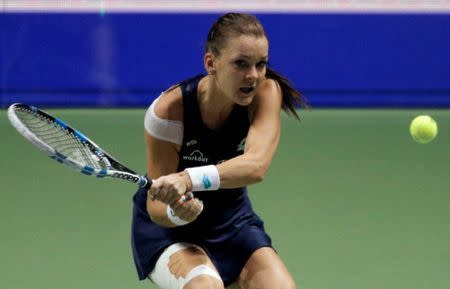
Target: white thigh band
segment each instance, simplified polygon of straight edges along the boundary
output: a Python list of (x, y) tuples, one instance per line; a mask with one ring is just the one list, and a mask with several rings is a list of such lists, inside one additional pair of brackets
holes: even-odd
[(187, 283), (195, 277), (201, 275), (208, 275), (214, 277), (222, 282), (220, 275), (216, 271), (204, 264), (194, 267), (184, 278), (182, 277), (176, 278), (170, 271), (168, 267), (170, 256), (180, 250), (190, 247), (198, 247), (192, 244), (186, 243), (176, 243), (171, 245), (162, 253), (157, 262), (153, 270), (149, 276), (152, 281), (161, 289), (182, 289), (185, 285)]
[(217, 279), (221, 282), (223, 282), (219, 274), (214, 270), (208, 266), (203, 264), (193, 268), (186, 276), (182, 284), (181, 288), (191, 280), (197, 276), (202, 275), (208, 275), (213, 277)]

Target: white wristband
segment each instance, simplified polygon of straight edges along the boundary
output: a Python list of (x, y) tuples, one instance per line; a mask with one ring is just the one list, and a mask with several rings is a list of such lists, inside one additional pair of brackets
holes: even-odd
[(168, 205), (167, 208), (167, 216), (170, 221), (174, 224), (178, 226), (182, 226), (187, 224), (191, 222), (182, 219), (175, 215), (175, 213), (172, 208)]
[(218, 190), (220, 187), (220, 178), (219, 173), (215, 165), (209, 165), (203, 166), (198, 167), (188, 168), (186, 170), (188, 173), (192, 183), (192, 191), (201, 191)]

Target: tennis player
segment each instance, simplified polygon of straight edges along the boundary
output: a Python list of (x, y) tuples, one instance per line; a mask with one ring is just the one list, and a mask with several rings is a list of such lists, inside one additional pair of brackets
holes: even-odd
[(253, 211), (245, 186), (262, 181), (276, 151), (280, 136), (280, 109), (298, 117), (295, 111), (296, 104), (305, 104), (301, 94), (289, 84), (287, 80), (267, 66), (269, 45), (262, 25), (254, 16), (246, 14), (228, 13), (217, 19), (208, 33), (204, 58), (204, 66), (208, 75), (200, 75), (172, 87), (160, 95), (150, 106), (145, 117), (145, 137), (147, 145), (148, 175), (155, 180), (150, 190), (141, 189), (134, 196), (132, 243), (135, 262), (140, 279), (150, 278), (161, 289), (222, 288), (230, 286), (246, 289), (257, 288), (280, 289), (297, 288), (292, 277), (272, 246), (271, 239), (265, 231), (262, 220)]

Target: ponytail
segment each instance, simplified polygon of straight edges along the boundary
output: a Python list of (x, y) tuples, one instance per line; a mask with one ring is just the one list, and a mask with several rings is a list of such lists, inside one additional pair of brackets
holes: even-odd
[(293, 116), (299, 119), (296, 109), (299, 106), (305, 108), (310, 108), (303, 94), (296, 89), (291, 85), (290, 81), (280, 74), (271, 68), (267, 67), (266, 70), (266, 77), (277, 81), (281, 88), (282, 94), (282, 108), (288, 115)]

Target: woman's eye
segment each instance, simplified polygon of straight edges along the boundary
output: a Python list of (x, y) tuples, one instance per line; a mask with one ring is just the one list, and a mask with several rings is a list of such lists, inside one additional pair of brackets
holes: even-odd
[(248, 66), (248, 63), (246, 61), (242, 60), (238, 60), (234, 62), (236, 63), (235, 64), (239, 67), (244, 68)]
[(260, 68), (261, 69), (267, 66), (267, 62), (265, 61), (260, 61), (262, 62), (257, 63), (257, 68)]

